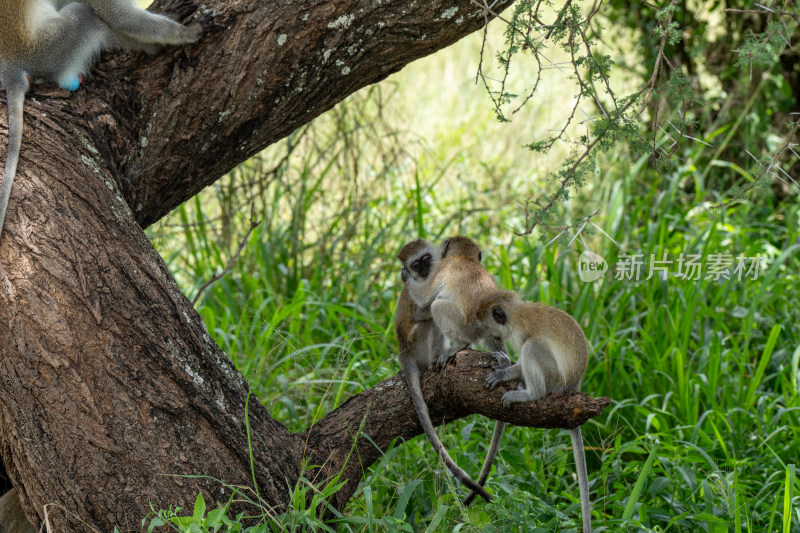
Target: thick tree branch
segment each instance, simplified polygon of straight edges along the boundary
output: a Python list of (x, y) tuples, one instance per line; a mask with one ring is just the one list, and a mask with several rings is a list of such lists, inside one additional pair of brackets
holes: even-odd
[[(329, 478), (341, 471), (348, 483), (335, 497), (335, 507), (342, 508), (355, 491), (365, 469), (377, 460), (396, 438), (409, 439), (423, 433), (411, 401), (402, 372), (351, 398), (319, 421), (308, 431), (300, 435), (307, 443), (315, 464), (324, 465), (322, 478)], [(496, 363), (489, 353), (466, 350), (457, 354), (442, 372), (430, 369), (422, 373), (422, 387), (433, 425), (439, 425), (473, 414), (478, 414), (519, 426), (549, 428), (573, 428), (600, 414), (610, 402), (610, 398), (594, 398), (576, 392), (551, 395), (529, 404), (519, 404), (509, 408), (502, 407), (500, 399), (504, 393), (516, 387), (513, 382), (490, 391), (484, 387), (484, 380)], [(357, 452), (347, 461), (354, 438), (363, 423), (363, 428), (357, 443)]]
[[(137, 131), (122, 154), (117, 180), (140, 225), (149, 226), (240, 163), (300, 127), (362, 87), (380, 81), (413, 61), (447, 46), (483, 26), (487, 19), (481, 9), (468, 0), (368, 2), (359, 0), (276, 2), (261, 0), (213, 0), (202, 5), (222, 13), (214, 21), (227, 27), (206, 36), (199, 44), (169, 52), (167, 59), (145, 61), (141, 55), (114, 58), (101, 66), (93, 87), (106, 102), (113, 102), (118, 116)], [(501, 0), (492, 6), (497, 13), (511, 4), (511, 0)], [(133, 82), (120, 83), (134, 71)], [(86, 107), (92, 104), (84, 93)], [(156, 2), (156, 11), (165, 2)]]

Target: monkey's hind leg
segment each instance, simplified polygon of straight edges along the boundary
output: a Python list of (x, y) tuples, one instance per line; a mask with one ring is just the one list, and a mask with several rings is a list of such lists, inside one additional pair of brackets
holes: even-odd
[(520, 357), (516, 366), (520, 366), (525, 387), (523, 390), (511, 391), (505, 394), (501, 400), (504, 406), (509, 407), (512, 403), (531, 402), (544, 396), (547, 392), (547, 383), (558, 383), (560, 374), (554, 358), (548, 347), (537, 340), (529, 339), (523, 344)]
[(82, 0), (92, 7), (99, 17), (115, 31), (126, 35), (142, 43), (170, 45), (179, 45), (193, 43), (200, 38), (202, 30), (198, 27), (185, 26), (166, 16), (149, 12), (139, 8), (129, 0)]
[(55, 81), (61, 88), (73, 91), (79, 87), (82, 76), (88, 72), (91, 64), (107, 45), (111, 37), (111, 30), (102, 20), (98, 18), (89, 6), (73, 1), (58, 11), (58, 17), (51, 20), (46, 29), (37, 33), (35, 47), (46, 52), (37, 63), (35, 71), (30, 72), (31, 77), (48, 81)]

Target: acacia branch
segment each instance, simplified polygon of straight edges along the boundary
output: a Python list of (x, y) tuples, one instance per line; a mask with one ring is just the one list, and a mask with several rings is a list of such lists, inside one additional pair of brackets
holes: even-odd
[[(104, 148), (108, 138), (119, 140), (118, 126), (127, 125), (134, 133), (119, 142), (124, 146), (109, 147), (119, 164), (115, 178), (141, 226), (148, 226), (247, 159), (301, 127), (360, 88), (380, 81), (409, 63), (445, 47), (485, 25), (493, 16), (466, 0), (363, 2), (357, 0), (277, 2), (245, 0), (208, 0), (202, 8), (220, 13), (213, 21), (225, 28), (208, 34), (200, 42), (148, 59), (140, 54), (118, 54), (106, 59), (96, 70), (96, 77), (74, 98), (75, 104), (88, 108), (74, 113), (95, 118), (97, 130), (92, 140)], [(512, 0), (501, 0), (492, 6), (496, 14), (510, 5)], [(151, 9), (161, 12), (167, 2), (157, 1)]]
[[(404, 376), (402, 372), (347, 400), (338, 408), (329, 413), (300, 436), (307, 443), (314, 460), (312, 464), (325, 465), (318, 477), (329, 478), (340, 472), (347, 483), (334, 498), (334, 506), (341, 508), (355, 490), (366, 468), (381, 458), (382, 453), (397, 439), (408, 440), (423, 433), (409, 395)], [(433, 424), (437, 426), (473, 414), (477, 414), (518, 426), (549, 428), (574, 428), (601, 414), (611, 400), (607, 398), (594, 398), (582, 393), (572, 392), (549, 395), (537, 401), (505, 408), (500, 401), (502, 394), (517, 387), (513, 380), (490, 391), (484, 387), (484, 380), (496, 363), (489, 353), (472, 350), (464, 350), (451, 360), (442, 372), (430, 369), (422, 372), (421, 381), (423, 393)], [(363, 427), (356, 443), (357, 454), (349, 454), (359, 427)]]

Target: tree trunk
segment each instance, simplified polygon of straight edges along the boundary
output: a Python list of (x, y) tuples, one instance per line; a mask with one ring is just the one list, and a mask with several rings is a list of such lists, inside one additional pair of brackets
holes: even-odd
[[(353, 421), (363, 418), (371, 390), (353, 399), (312, 428), (307, 448), (304, 435), (292, 435), (249, 393), (247, 383), (215, 343), (140, 228), (153, 223), (244, 160), (336, 104), (357, 89), (380, 80), (414, 60), (450, 44), (485, 24), (485, 14), (469, 1), (324, 2), (304, 1), (285, 3), (250, 0), (204, 2), (222, 12), (214, 21), (226, 26), (195, 45), (168, 51), (154, 58), (128, 54), (105, 55), (92, 80), (74, 95), (48, 86), (35, 87), (25, 103), (25, 131), (20, 164), (0, 245), (0, 455), (28, 518), (38, 527), (47, 503), (49, 521), (56, 531), (138, 529), (150, 507), (190, 506), (201, 489), (209, 501), (226, 501), (229, 491), (213, 480), (175, 477), (200, 473), (234, 485), (252, 486), (254, 476), (262, 498), (279, 510), (286, 507), (289, 486), (297, 481), (304, 452), (318, 465), (330, 456), (328, 472), (340, 471), (352, 442), (343, 437), (342, 414)], [(394, 379), (375, 386), (390, 390), (393, 400), (368, 411), (392, 423), (366, 427), (374, 440), (382, 445), (399, 435), (407, 437), (420, 433), (402, 380)], [(454, 406), (437, 391), (430, 411), (439, 421), (481, 411), (493, 417), (533, 416), (536, 406), (502, 410), (499, 391), (479, 391)], [(550, 423), (563, 427), (576, 424), (582, 409), (597, 414), (598, 404), (579, 396), (568, 398), (575, 409), (554, 415)], [(335, 505), (341, 509), (355, 489), (362, 470), (347, 469), (348, 486), (337, 495)], [(429, 377), (447, 383), (454, 373)], [(502, 0), (493, 9), (504, 9), (511, 1)]]

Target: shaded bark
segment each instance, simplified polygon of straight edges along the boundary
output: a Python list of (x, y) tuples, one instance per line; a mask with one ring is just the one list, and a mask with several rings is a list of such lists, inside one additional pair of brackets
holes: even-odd
[[(311, 434), (314, 444), (306, 449), (303, 435), (292, 435), (249, 393), (246, 382), (213, 340), (140, 228), (154, 222), (245, 159), (336, 104), (358, 88), (380, 80), (416, 58), (432, 53), (483, 25), (485, 15), (468, 1), (314, 2), (277, 3), (260, 0), (233, 0), (203, 3), (223, 12), (215, 21), (227, 26), (195, 45), (150, 58), (129, 54), (105, 55), (93, 78), (75, 95), (49, 87), (35, 87), (25, 104), (26, 124), (20, 165), (0, 246), (0, 455), (28, 516), (38, 528), (44, 504), (51, 504), (49, 518), (56, 531), (137, 529), (150, 507), (190, 506), (201, 489), (209, 502), (226, 500), (230, 491), (209, 478), (182, 478), (175, 475), (203, 474), (234, 485), (252, 485), (254, 476), (265, 502), (279, 510), (288, 502), (287, 486), (297, 481), (304, 452), (323, 459), (335, 451), (322, 431), (333, 432), (342, 413), (354, 420), (362, 416), (361, 400), (354, 399), (318, 424)], [(476, 392), (456, 406), (433, 400), (435, 417), (449, 419), (485, 409), (488, 416), (509, 416), (527, 409), (502, 410), (498, 392)], [(413, 409), (391, 411), (406, 418), (382, 425), (381, 442), (402, 430), (410, 437)], [(402, 379), (379, 385), (400, 403), (406, 396)], [(361, 474), (358, 470), (336, 502), (341, 509)], [(0, 119), (0, 147), (8, 144), (5, 114)], [(575, 414), (559, 413), (555, 425), (575, 423)], [(467, 391), (461, 382), (447, 385), (451, 372), (440, 385)], [(331, 471), (344, 466), (341, 460), (328, 464)], [(497, 11), (509, 5), (507, 0), (493, 6)], [(482, 404), (488, 394), (497, 401)]]

